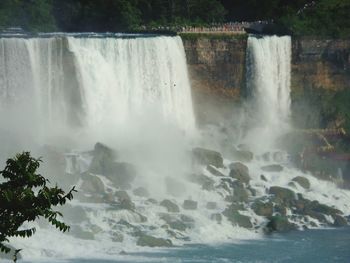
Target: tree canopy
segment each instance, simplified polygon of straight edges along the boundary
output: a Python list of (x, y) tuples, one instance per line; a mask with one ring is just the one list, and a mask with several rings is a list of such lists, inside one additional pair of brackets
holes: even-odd
[(108, 31), (112, 32), (121, 31), (139, 30), (147, 26), (155, 27), (162, 26), (205, 25), (213, 23), (229, 21), (249, 21), (268, 20), (289, 27), (295, 34), (304, 35), (325, 35), (337, 37), (349, 37), (350, 11), (350, 0), (223, 0), (98, 0), (0, 0), (0, 27), (19, 26), (30, 31), (51, 31), (55, 30), (71, 32), (80, 32), (89, 31), (104, 32)]
[(3, 242), (8, 242), (8, 238), (15, 236), (26, 237), (32, 236), (35, 232), (35, 228), (23, 228), (23, 224), (27, 222), (31, 222), (41, 217), (46, 219), (55, 227), (64, 232), (69, 230), (69, 226), (59, 220), (58, 216), (63, 216), (58, 212), (53, 210), (52, 207), (65, 204), (67, 200), (71, 200), (73, 197), (74, 188), (67, 193), (57, 187), (48, 187), (48, 180), (36, 172), (42, 160), (31, 157), (29, 152), (25, 152), (15, 156), (17, 157), (8, 159), (4, 170), (0, 172), (0, 174), (6, 181), (0, 184), (0, 251), (8, 253), (11, 250)]

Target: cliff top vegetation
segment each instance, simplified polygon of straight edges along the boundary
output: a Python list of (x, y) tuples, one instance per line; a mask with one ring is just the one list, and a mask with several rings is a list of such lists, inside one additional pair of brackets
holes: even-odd
[(350, 0), (266, 0), (262, 1), (254, 0), (102, 0), (98, 1), (92, 0), (0, 0), (0, 28), (18, 26), (30, 31), (47, 31), (82, 32), (92, 31), (97, 32), (110, 32), (143, 30), (147, 28), (155, 28), (190, 26), (200, 26), (231, 21), (270, 21), (289, 29), (294, 35), (310, 35), (340, 37), (350, 37)]

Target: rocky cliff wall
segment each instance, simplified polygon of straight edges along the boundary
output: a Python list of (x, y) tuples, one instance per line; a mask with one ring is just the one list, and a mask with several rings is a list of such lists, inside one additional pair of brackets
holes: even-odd
[(311, 39), (303, 38), (305, 39), (294, 39), (292, 51), (293, 56), (292, 61), (292, 90), (297, 91), (307, 89), (321, 89), (337, 91), (343, 89), (350, 88), (350, 40), (329, 40), (325, 39), (321, 40)]
[[(195, 105), (195, 109), (199, 122), (211, 122), (218, 118), (214, 114), (213, 106), (217, 110), (214, 112), (227, 119), (232, 113), (232, 101), (239, 101), (245, 91), (245, 73), (246, 65), (245, 61), (247, 44), (247, 36), (238, 35), (224, 36), (217, 37), (212, 35), (210, 36), (203, 36), (193, 37), (182, 36), (184, 44), (192, 87), (192, 92)], [(315, 89), (319, 92), (327, 91), (338, 91), (346, 89), (350, 89), (350, 40), (332, 40), (303, 38), (292, 40), (292, 93), (298, 96), (304, 94), (307, 89), (311, 95)]]

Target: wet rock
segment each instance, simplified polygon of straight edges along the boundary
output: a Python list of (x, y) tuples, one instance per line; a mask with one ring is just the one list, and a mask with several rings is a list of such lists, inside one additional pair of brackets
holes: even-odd
[(288, 218), (283, 216), (272, 216), (269, 220), (268, 224), (266, 226), (266, 231), (269, 232), (286, 232), (297, 229), (297, 226), (294, 224), (288, 221)]
[(80, 188), (85, 192), (94, 193), (104, 193), (105, 189), (104, 185), (102, 181), (98, 176), (87, 173), (86, 173), (82, 175), (82, 180), (83, 180), (82, 184)]
[(235, 163), (230, 164), (230, 172), (229, 176), (232, 178), (236, 179), (242, 183), (249, 184), (250, 178), (249, 174), (249, 170), (247, 166), (239, 162), (235, 162)]
[(212, 210), (216, 209), (217, 207), (217, 203), (215, 202), (207, 202), (206, 207), (207, 209)]
[(267, 178), (263, 175), (260, 175), (260, 179), (263, 181), (268, 182)]
[(295, 183), (296, 182), (290, 182), (289, 181), (288, 186), (293, 188), (296, 189), (297, 187)]
[(207, 176), (202, 174), (191, 174), (189, 180), (192, 182), (198, 184), (202, 186), (202, 189), (209, 191), (213, 191), (215, 188), (214, 186), (215, 182), (214, 180)]
[(122, 190), (118, 191), (117, 192), (116, 190), (115, 195), (118, 199), (119, 201), (126, 200), (131, 200), (131, 199), (127, 192)]
[(222, 221), (222, 215), (219, 213), (215, 213), (211, 215), (211, 219), (215, 221), (220, 224)]
[(193, 160), (194, 162), (199, 164), (206, 165), (212, 165), (218, 168), (222, 168), (224, 167), (223, 163), (223, 159), (221, 154), (220, 153), (215, 151), (202, 148), (195, 148), (192, 150)]
[(134, 195), (141, 197), (149, 197), (149, 194), (148, 190), (143, 187), (140, 187), (133, 190)]
[(117, 242), (120, 243), (124, 241), (124, 237), (123, 234), (122, 234), (118, 232), (113, 232), (111, 238), (113, 242)]
[(209, 165), (205, 168), (211, 173), (211, 174), (219, 177), (224, 177), (225, 175), (215, 168), (213, 166)]
[(237, 181), (236, 181), (231, 184), (233, 191), (233, 195), (231, 201), (234, 202), (247, 202), (249, 198), (249, 193), (241, 182)]
[(300, 176), (293, 178), (292, 181), (297, 183), (302, 187), (305, 189), (310, 189), (310, 183), (308, 179), (304, 177)]
[(109, 203), (115, 203), (115, 196), (111, 193), (107, 193), (103, 195), (103, 198), (104, 202)]
[(138, 238), (137, 243), (138, 246), (155, 247), (171, 247), (172, 245), (172, 244), (171, 240), (161, 238), (157, 238), (152, 236), (143, 234)]
[(198, 206), (198, 203), (195, 201), (189, 200), (185, 200), (183, 204), (183, 208), (187, 210), (196, 210)]
[(269, 165), (261, 167), (262, 170), (266, 172), (279, 172), (283, 171), (284, 168), (282, 168), (284, 167), (278, 164), (271, 164), (273, 165)]
[(188, 223), (193, 223), (196, 221), (194, 219), (188, 216), (184, 215), (180, 215), (180, 218), (183, 222)]
[(137, 171), (134, 165), (124, 162), (114, 162), (111, 166), (111, 170), (106, 175), (111, 182), (116, 186), (122, 189), (130, 189), (131, 185), (130, 185), (135, 178), (137, 174)]
[(234, 150), (232, 153), (234, 160), (236, 160), (240, 162), (248, 162), (252, 161), (254, 156), (253, 153), (247, 150)]
[(250, 220), (250, 217), (240, 214), (238, 210), (236, 205), (232, 206), (232, 205), (228, 207), (223, 213), (232, 224), (237, 225), (244, 228), (252, 228), (253, 226)]
[(115, 151), (105, 145), (101, 143), (96, 143), (92, 152), (93, 156), (93, 158), (89, 168), (89, 171), (96, 174), (106, 175), (110, 174), (113, 169), (113, 163), (117, 155)]
[(275, 204), (274, 207), (274, 212), (275, 212), (282, 216), (286, 216), (287, 212), (287, 208), (282, 204)]
[(168, 212), (175, 213), (181, 212), (180, 211), (180, 210), (177, 204), (167, 199), (163, 200), (160, 204), (162, 206), (166, 208)]
[(334, 221), (333, 226), (338, 227), (343, 227), (348, 225), (348, 224), (347, 220), (343, 217), (339, 215), (335, 215), (334, 217)]
[(177, 218), (176, 218), (171, 215), (167, 214), (164, 214), (159, 217), (166, 222), (169, 227), (175, 230), (181, 231), (185, 231), (188, 227), (188, 225), (182, 221)]
[(291, 190), (286, 188), (276, 186), (270, 187), (269, 192), (269, 194), (274, 195), (276, 199), (280, 199), (276, 201), (281, 201), (282, 203), (289, 204), (294, 200), (296, 199), (296, 193)]
[(272, 202), (264, 202), (257, 200), (259, 201), (254, 202), (252, 206), (253, 211), (258, 215), (260, 216), (271, 217), (273, 213), (273, 206)]
[(111, 204), (111, 207), (114, 209), (119, 210), (123, 210), (121, 209), (133, 211), (135, 210), (135, 204), (130, 200), (132, 199), (122, 199), (122, 200), (115, 204)]

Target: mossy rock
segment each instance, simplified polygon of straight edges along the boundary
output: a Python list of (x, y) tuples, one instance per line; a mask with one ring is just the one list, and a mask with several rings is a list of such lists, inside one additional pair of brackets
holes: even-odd
[(310, 189), (310, 183), (308, 179), (304, 177), (300, 176), (293, 178), (292, 181), (297, 183), (302, 187), (305, 189)]
[(172, 240), (167, 239), (159, 238), (148, 235), (143, 234), (138, 238), (137, 243), (138, 246), (151, 247), (170, 247), (173, 245), (171, 241)]
[(289, 221), (287, 217), (283, 216), (272, 216), (269, 220), (268, 225), (267, 223), (266, 228), (267, 232), (288, 232), (292, 230), (296, 230), (297, 228), (297, 226)]
[(244, 207), (242, 204), (236, 203), (232, 203), (231, 205), (224, 210), (223, 215), (227, 217), (227, 218), (232, 224), (237, 225), (244, 228), (252, 228), (253, 226), (250, 220), (250, 217), (240, 214), (239, 211), (244, 209)]
[(264, 202), (257, 200), (259, 201), (254, 202), (252, 206), (253, 211), (258, 215), (261, 216), (267, 217), (271, 217), (273, 213), (273, 206), (272, 202)]
[(212, 150), (201, 148), (195, 148), (192, 150), (192, 154), (194, 163), (195, 163), (203, 165), (212, 165), (215, 167), (219, 168), (223, 168), (224, 167), (223, 163), (223, 159), (221, 153)]
[(229, 176), (235, 179), (236, 179), (242, 183), (249, 184), (250, 178), (249, 174), (249, 170), (247, 166), (239, 162), (235, 162), (235, 163), (230, 164), (230, 172)]
[(180, 211), (179, 206), (175, 203), (167, 199), (163, 200), (160, 204), (162, 206), (166, 208), (168, 212), (175, 213), (181, 212)]
[(281, 187), (276, 186), (270, 187), (269, 192), (268, 193), (274, 195), (276, 199), (279, 199), (276, 201), (281, 201), (282, 203), (289, 204), (293, 202), (296, 198), (296, 196), (295, 192), (289, 189)]

